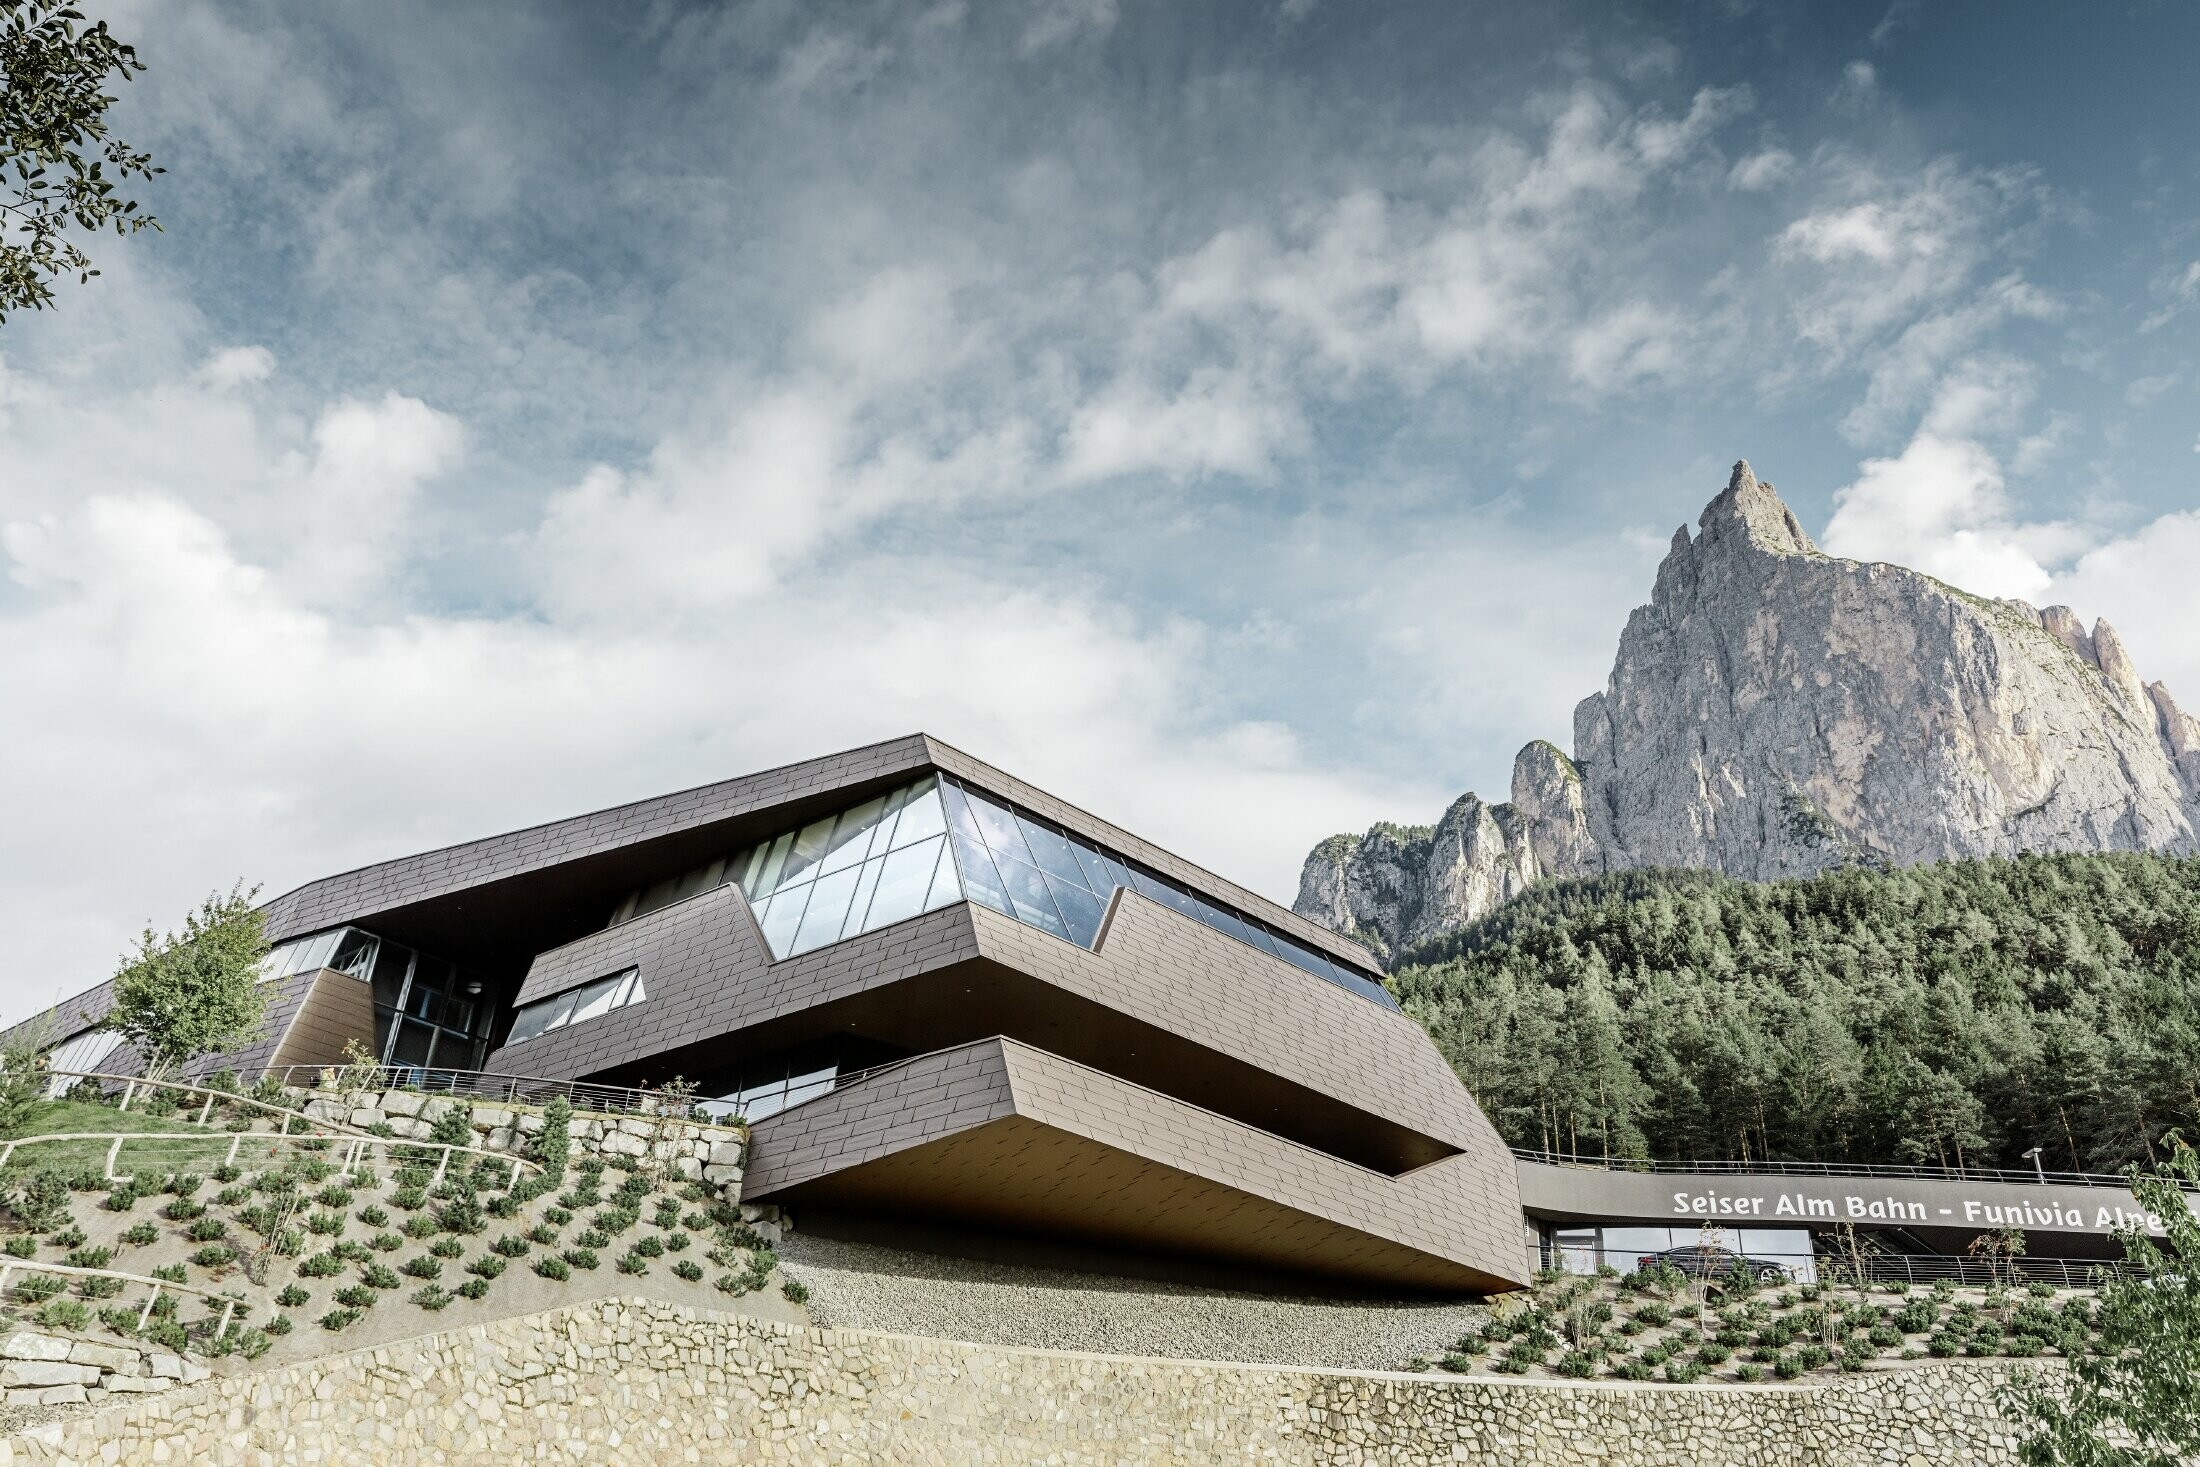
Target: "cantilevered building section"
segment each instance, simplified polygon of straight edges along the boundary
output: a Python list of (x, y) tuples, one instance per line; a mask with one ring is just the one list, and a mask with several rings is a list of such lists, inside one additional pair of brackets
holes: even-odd
[[(1501, 1140), (1419, 1027), (1400, 1013), (1362, 949), (1298, 916), (926, 736), (916, 736), (367, 868), (306, 885), (269, 904), (275, 1021), (251, 1048), (213, 1063), (249, 1070), (338, 1060), (347, 1038), (371, 1045), (389, 1064), (628, 1084), (696, 1080), (714, 1108), (754, 1122), (746, 1195), (810, 1218), (975, 1238), (1030, 1238), (1243, 1272), (1317, 1277), (1364, 1288), (1483, 1292), (1518, 1286), (1528, 1266), (1515, 1166)], [(96, 989), (57, 1010), (51, 1041), (84, 1043), (106, 1000)]]

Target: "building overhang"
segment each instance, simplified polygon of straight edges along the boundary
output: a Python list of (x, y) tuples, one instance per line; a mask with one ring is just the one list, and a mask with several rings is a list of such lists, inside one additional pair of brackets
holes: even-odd
[(926, 1224), (1033, 1235), (1095, 1246), (1244, 1265), (1367, 1288), (1458, 1295), (1508, 1291), (1526, 1282), (1518, 1206), (1508, 1164), (1459, 1156), (1392, 1178), (1016, 1041), (992, 1038), (892, 1066), (754, 1124), (745, 1197), (791, 1209), (894, 1215)]

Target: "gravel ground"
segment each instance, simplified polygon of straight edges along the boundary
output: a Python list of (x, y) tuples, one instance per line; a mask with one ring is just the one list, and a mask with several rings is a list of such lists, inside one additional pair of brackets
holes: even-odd
[(1482, 1305), (1414, 1301), (1313, 1301), (935, 1256), (795, 1233), (778, 1248), (784, 1273), (809, 1287), (808, 1313), (816, 1324), (984, 1343), (1129, 1355), (1336, 1367), (1397, 1368), (1415, 1356), (1433, 1357), (1488, 1318)]

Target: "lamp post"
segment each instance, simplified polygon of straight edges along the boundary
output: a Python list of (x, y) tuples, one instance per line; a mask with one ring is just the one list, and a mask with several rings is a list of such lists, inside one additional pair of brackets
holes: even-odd
[(2035, 1146), (2021, 1154), (2022, 1159), (2030, 1160), (2033, 1164), (2040, 1183), (2045, 1184), (2044, 1168), (2042, 1161), (2042, 1147)]

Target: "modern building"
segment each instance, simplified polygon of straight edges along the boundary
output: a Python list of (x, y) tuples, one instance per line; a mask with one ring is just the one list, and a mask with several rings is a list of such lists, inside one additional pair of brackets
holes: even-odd
[[(197, 1068), (309, 1072), (364, 1044), (391, 1066), (621, 1085), (692, 1081), (709, 1108), (753, 1123), (745, 1197), (786, 1207), (810, 1231), (1218, 1282), (1477, 1295), (1519, 1287), (1537, 1266), (1630, 1268), (1646, 1255), (1716, 1245), (1809, 1278), (1829, 1240), (1853, 1229), (1890, 1256), (1951, 1259), (1990, 1228), (2022, 1227), (2036, 1254), (2110, 1258), (2132, 1202), (2117, 1179), (1777, 1166), (1601, 1166), (1511, 1153), (1424, 1031), (1398, 1009), (1367, 952), (1348, 940), (934, 739), (913, 736), (312, 881), (269, 903), (271, 1011), (261, 1036)], [(139, 1061), (98, 1025), (111, 999), (104, 984), (33, 1020), (57, 1070), (134, 1074)]]
[[(745, 1196), (795, 1210), (806, 1230), (908, 1238), (944, 1237), (1174, 1266), (1206, 1278), (1317, 1278), (1348, 1287), (1476, 1294), (1517, 1287), (1529, 1271), (1514, 1164), (1499, 1136), (1418, 1025), (1401, 1013), (1364, 950), (1293, 913), (932, 738), (918, 735), (316, 880), (269, 902), (271, 1014), (261, 1038), (202, 1065), (245, 1073), (339, 1062), (348, 1041), (368, 1045), (389, 1064), (625, 1084), (691, 1080), (716, 1108), (754, 1123)], [(96, 1025), (110, 998), (105, 984), (62, 1004), (45, 1020), (56, 1069), (128, 1072), (137, 1062)]]

